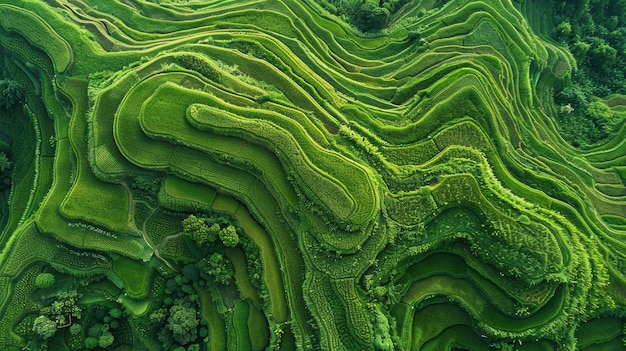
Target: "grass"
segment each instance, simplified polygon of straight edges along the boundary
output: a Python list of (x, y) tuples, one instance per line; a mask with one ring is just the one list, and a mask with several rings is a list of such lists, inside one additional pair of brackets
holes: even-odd
[(150, 301), (147, 299), (140, 300), (134, 299), (127, 295), (123, 294), (118, 297), (117, 301), (122, 304), (122, 305), (132, 316), (137, 317), (143, 316), (149, 309)]
[[(150, 136), (182, 144), (189, 148), (201, 150), (210, 154), (217, 158), (229, 157), (229, 162), (237, 163), (241, 168), (254, 173), (260, 173), (261, 177), (267, 185), (275, 189), (275, 192), (293, 205), (297, 202), (296, 196), (283, 171), (280, 163), (275, 156), (262, 147), (233, 138), (200, 132), (192, 128), (185, 120), (186, 109), (195, 101), (208, 100), (209, 95), (186, 89), (170, 84), (159, 86), (149, 100), (145, 102), (142, 114), (141, 123), (146, 133)], [(182, 95), (176, 104), (169, 102), (168, 97), (175, 95)], [(170, 117), (166, 120), (156, 118), (160, 115), (158, 111), (166, 111)]]
[(252, 284), (248, 275), (248, 271), (245, 254), (240, 248), (226, 248), (226, 254), (227, 256), (233, 264), (235, 269), (235, 281), (243, 299), (247, 300), (255, 306), (261, 306), (261, 301), (256, 290)]
[(578, 345), (582, 350), (595, 344), (601, 344), (609, 341), (613, 339), (619, 339), (623, 334), (623, 329), (624, 323), (623, 319), (607, 317), (608, 318), (597, 318), (586, 322), (579, 327), (576, 332), (576, 337), (578, 341)]
[(268, 288), (270, 303), (270, 310), (275, 321), (281, 323), (287, 320), (287, 303), (279, 261), (274, 250), (274, 246), (268, 233), (254, 219), (244, 208), (231, 198), (227, 197), (222, 197), (224, 200), (214, 202), (213, 208), (220, 211), (233, 210), (230, 214), (234, 215), (244, 232), (248, 236), (259, 246), (263, 263), (264, 281)]
[(98, 180), (91, 174), (82, 178), (80, 178), (67, 197), (63, 201), (61, 209), (64, 216), (69, 219), (81, 220), (93, 223), (113, 231), (123, 231), (128, 228), (128, 217), (129, 205), (128, 194), (122, 186), (105, 183)]
[(152, 271), (140, 263), (125, 257), (121, 256), (113, 261), (113, 271), (124, 281), (125, 291), (131, 299), (144, 299), (148, 294), (148, 292)]
[(165, 180), (165, 191), (170, 195), (177, 198), (196, 202), (210, 206), (216, 196), (216, 193), (214, 189), (198, 184), (187, 181), (174, 176), (168, 176)]
[(235, 334), (237, 335), (237, 349), (248, 350), (252, 350), (250, 335), (247, 322), (249, 317), (249, 313), (250, 307), (248, 303), (244, 301), (240, 301), (235, 307), (235, 310), (233, 314), (233, 322), (235, 330)]
[(102, 182), (95, 177), (89, 168), (89, 164), (85, 154), (76, 151), (87, 149), (87, 127), (83, 124), (78, 122), (77, 116), (87, 113), (87, 103), (85, 96), (87, 86), (86, 82), (79, 80), (68, 80), (65, 85), (65, 92), (72, 101), (75, 109), (74, 117), (70, 123), (70, 132), (69, 136), (77, 161), (77, 176), (71, 189), (61, 205), (60, 212), (70, 219), (79, 219), (102, 226), (108, 230), (117, 231), (123, 231), (128, 228), (129, 210), (129, 196), (124, 187), (117, 185)]
[(219, 315), (216, 304), (212, 299), (206, 290), (199, 291), (200, 301), (202, 308), (200, 312), (203, 319), (209, 323), (210, 327), (210, 336), (208, 346), (212, 350), (227, 350), (227, 332), (224, 320)]
[(444, 330), (435, 338), (426, 343), (421, 349), (425, 351), (436, 350), (450, 350), (454, 348), (462, 348), (470, 350), (489, 350), (490, 348), (484, 340), (483, 340), (477, 335), (475, 330), (468, 326), (464, 325), (453, 325)]
[(473, 323), (471, 319), (462, 309), (455, 305), (450, 303), (436, 304), (430, 305), (415, 313), (413, 320), (412, 341), (411, 350), (420, 350), (425, 344), (434, 339), (449, 326), (462, 325), (467, 325), (471, 326)]
[(247, 324), (248, 322), (248, 329), (250, 337), (252, 351), (260, 351), (265, 350), (269, 342), (269, 333), (268, 324), (265, 316), (262, 311), (258, 309), (253, 306), (250, 306), (249, 314)]

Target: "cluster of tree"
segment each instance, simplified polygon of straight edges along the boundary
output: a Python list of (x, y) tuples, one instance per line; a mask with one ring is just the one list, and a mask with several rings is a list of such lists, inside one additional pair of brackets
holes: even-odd
[(0, 109), (9, 110), (15, 106), (22, 103), (25, 97), (23, 88), (18, 85), (14, 80), (5, 79), (0, 81)]
[(379, 310), (375, 309), (374, 319), (373, 323), (374, 327), (374, 345), (376, 350), (385, 351), (391, 351), (395, 350), (394, 345), (390, 331), (390, 327), (388, 318)]
[(565, 140), (573, 146), (583, 148), (592, 146), (605, 139), (613, 133), (620, 120), (605, 104), (599, 101), (588, 102), (589, 98), (580, 90), (580, 86), (575, 85), (564, 89), (557, 95), (557, 103), (563, 106), (557, 116), (561, 134)]
[(214, 281), (224, 285), (229, 285), (233, 281), (235, 272), (234, 267), (230, 261), (225, 257), (221, 253), (215, 252), (207, 260), (206, 258), (198, 262), (198, 267), (203, 274), (214, 279)]
[(200, 318), (197, 311), (199, 311), (198, 296), (195, 289), (199, 289), (207, 284), (200, 271), (195, 264), (189, 264), (182, 268), (182, 274), (177, 275), (166, 282), (166, 292), (169, 296), (164, 299), (162, 307), (151, 313), (149, 317), (151, 324), (159, 327), (157, 336), (162, 345), (164, 350), (187, 351), (200, 351), (199, 340), (208, 337), (208, 330), (206, 326), (206, 321)]
[(156, 177), (143, 175), (138, 175), (133, 178), (131, 185), (132, 189), (137, 192), (148, 195), (154, 195), (158, 192), (160, 185), (160, 179)]
[[(85, 329), (86, 334), (82, 342), (86, 349), (92, 349), (101, 348), (105, 349), (113, 345), (116, 339), (115, 333), (124, 330), (123, 324), (125, 321), (126, 314), (119, 304), (113, 305), (99, 305), (92, 310), (87, 320), (93, 323), (88, 329)], [(79, 324), (74, 324), (70, 329), (70, 333), (75, 336), (82, 335), (83, 327)]]
[[(32, 329), (35, 333), (44, 343), (55, 334), (58, 329), (64, 328), (72, 326), (73, 322), (82, 317), (82, 310), (77, 304), (80, 295), (75, 291), (59, 293), (51, 302), (48, 306), (44, 307), (40, 310), (40, 315), (34, 320)], [(39, 284), (44, 287), (50, 285), (51, 287), (49, 276), (45, 276), (40, 275), (41, 278)]]
[[(200, 344), (202, 340), (207, 341), (208, 333), (207, 323), (198, 314), (200, 308), (198, 291), (207, 290), (217, 294), (221, 286), (232, 285), (234, 281), (235, 270), (233, 265), (224, 252), (227, 247), (234, 247), (241, 244), (243, 251), (256, 253), (251, 260), (258, 263), (259, 259), (258, 249), (245, 239), (241, 240), (231, 219), (218, 216), (207, 217), (193, 214), (182, 220), (183, 232), (198, 244), (198, 261), (186, 264), (177, 275), (170, 277), (165, 283), (165, 290), (166, 296), (163, 300), (161, 307), (153, 311), (149, 316), (149, 324), (154, 326), (159, 340), (164, 350), (187, 351), (201, 350)], [(259, 274), (255, 277), (260, 281), (262, 276)]]
[(209, 336), (207, 322), (199, 316), (200, 304), (199, 291), (208, 290), (213, 295), (219, 294), (219, 290), (225, 285), (233, 285), (235, 272), (234, 266), (225, 253), (227, 248), (241, 245), (242, 250), (251, 257), (246, 262), (253, 262), (253, 267), (249, 267), (252, 281), (260, 285), (262, 280), (262, 271), (259, 248), (245, 236), (240, 238), (231, 218), (216, 216), (207, 217), (193, 214), (182, 220), (183, 232), (198, 244), (198, 261), (184, 265), (178, 274), (167, 279), (165, 283), (165, 296), (160, 307), (152, 311), (149, 315), (149, 324), (153, 327), (163, 350), (184, 351), (200, 351), (202, 342), (207, 342)]
[(182, 221), (183, 231), (199, 244), (213, 243), (219, 238), (225, 247), (236, 247), (239, 243), (240, 239), (236, 229), (233, 225), (229, 224), (223, 227), (217, 222), (210, 223), (208, 218), (196, 216), (192, 214)]
[(341, 0), (325, 0), (320, 2), (322, 6), (331, 13), (342, 17), (348, 22), (362, 32), (366, 32), (370, 30), (382, 29), (387, 23), (390, 15), (397, 11), (404, 5), (410, 1), (408, 0)]
[(617, 122), (605, 108), (599, 108), (599, 103), (593, 101), (593, 96), (606, 96), (613, 93), (626, 94), (626, 1), (622, 0), (615, 1), (603, 0), (576, 0), (574, 1), (556, 1), (553, 12), (553, 22), (557, 25), (553, 32), (553, 37), (568, 47), (577, 61), (578, 70), (572, 74), (572, 85), (556, 92), (554, 101), (562, 107), (558, 117), (564, 138), (572, 145), (578, 147), (588, 147), (606, 138), (611, 133)]

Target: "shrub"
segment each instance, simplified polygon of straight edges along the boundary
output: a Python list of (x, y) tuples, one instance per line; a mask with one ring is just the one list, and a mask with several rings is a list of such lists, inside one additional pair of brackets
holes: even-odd
[(184, 54), (177, 58), (180, 64), (186, 68), (195, 71), (199, 73), (210, 80), (219, 83), (221, 82), (221, 76), (215, 67), (206, 60), (197, 55), (193, 54)]
[(531, 223), (530, 218), (526, 215), (522, 214), (524, 215), (520, 215), (517, 219), (517, 221), (523, 224), (529, 224)]
[(0, 109), (8, 110), (24, 101), (24, 91), (15, 81), (11, 80), (2, 80), (0, 83)]
[(38, 275), (37, 276), (35, 280), (35, 286), (38, 288), (43, 289), (48, 288), (54, 285), (55, 281), (55, 277), (53, 274), (49, 273), (42, 273)]

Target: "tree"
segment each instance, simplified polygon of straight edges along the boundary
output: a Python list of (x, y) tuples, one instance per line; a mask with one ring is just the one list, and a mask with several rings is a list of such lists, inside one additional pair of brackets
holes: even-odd
[(116, 319), (119, 319), (123, 314), (122, 310), (118, 307), (114, 307), (116, 308), (112, 308), (109, 312), (109, 314), (112, 318)]
[(221, 228), (219, 224), (215, 223), (208, 229), (208, 241), (211, 242), (215, 242), (221, 230)]
[(89, 336), (96, 338), (100, 337), (104, 332), (103, 330), (104, 326), (104, 324), (100, 323), (96, 323), (89, 328), (88, 333)]
[(380, 286), (376, 286), (372, 291), (373, 296), (378, 300), (380, 300), (385, 296), (387, 295), (388, 291), (387, 287), (382, 285)]
[(162, 322), (166, 319), (167, 315), (167, 311), (163, 308), (161, 308), (159, 309), (154, 311), (150, 316), (150, 322), (154, 324)]
[(199, 324), (196, 309), (179, 304), (175, 304), (170, 308), (168, 320), (166, 325), (168, 329), (172, 331), (174, 340), (182, 345), (186, 345), (193, 341), (197, 338), (197, 328)]
[(114, 341), (114, 336), (108, 331), (104, 333), (98, 338), (98, 346), (102, 348), (106, 348), (112, 345)]
[(133, 189), (150, 193), (154, 194), (158, 191), (160, 184), (160, 180), (157, 178), (143, 175), (139, 175), (134, 178), (132, 185), (131, 185)]
[(49, 273), (41, 273), (36, 277), (35, 281), (35, 285), (37, 288), (44, 289), (48, 288), (54, 285), (55, 281), (55, 277), (53, 274)]
[(597, 127), (607, 134), (612, 132), (614, 127), (618, 122), (618, 120), (612, 112), (607, 105), (599, 101), (594, 101), (587, 105), (585, 109), (585, 115), (594, 122)]
[(219, 224), (213, 224), (213, 226), (209, 227), (208, 226), (205, 219), (196, 216), (192, 214), (182, 221), (183, 227), (183, 231), (191, 237), (195, 241), (199, 244), (203, 244), (207, 242), (214, 242), (217, 238), (220, 228)]
[(49, 306), (42, 308), (41, 312), (47, 315), (56, 322), (59, 327), (69, 326), (73, 318), (80, 319), (82, 314), (82, 309), (78, 306), (76, 304), (79, 298), (78, 293), (74, 291), (72, 292), (68, 292), (60, 293), (57, 298)]
[(7, 110), (11, 109), (15, 105), (22, 102), (24, 99), (24, 91), (15, 81), (11, 80), (2, 80), (0, 83), (0, 108)]
[(12, 165), (12, 162), (9, 161), (8, 157), (4, 152), (0, 152), (0, 174), (2, 174), (11, 169)]
[(570, 22), (566, 21), (565, 21), (563, 22), (562, 22), (557, 26), (555, 30), (557, 37), (565, 38), (569, 36), (572, 32), (572, 28)]
[(387, 351), (394, 351), (394, 346), (390, 334), (389, 323), (387, 318), (381, 311), (377, 310), (375, 311), (374, 330), (374, 336), (375, 334), (374, 345), (376, 350)]
[(598, 45), (589, 52), (591, 60), (592, 65), (596, 67), (601, 68), (605, 67), (610, 64), (616, 59), (617, 55), (617, 50), (605, 43), (601, 43)]
[(382, 29), (387, 22), (388, 18), (390, 14), (389, 10), (386, 8), (379, 7), (374, 4), (370, 2), (364, 2), (361, 6), (357, 8), (353, 15), (352, 24), (360, 30), (366, 32), (372, 29)]
[(98, 345), (98, 338), (90, 336), (91, 337), (87, 337), (84, 342), (87, 349), (93, 349), (97, 347)]
[(183, 277), (185, 282), (195, 282), (200, 280), (200, 273), (198, 267), (194, 264), (188, 264), (182, 268)]
[(220, 238), (225, 246), (229, 247), (233, 247), (237, 246), (240, 240), (235, 227), (231, 225), (230, 225), (225, 228), (221, 230), (219, 234)]
[(40, 336), (45, 340), (53, 336), (56, 332), (57, 328), (57, 324), (45, 315), (40, 315), (34, 321), (32, 330)]
[(77, 335), (81, 333), (82, 329), (82, 328), (81, 324), (77, 323), (76, 323), (72, 325), (69, 330), (72, 335)]
[(210, 258), (206, 261), (206, 265), (202, 266), (206, 274), (213, 277), (216, 281), (225, 285), (229, 285), (234, 276), (234, 270), (231, 265), (229, 261), (224, 258), (224, 256), (219, 253), (213, 253)]
[(199, 230), (205, 225), (206, 225), (204, 219), (198, 217), (192, 214), (182, 221), (183, 229), (184, 233), (192, 233)]

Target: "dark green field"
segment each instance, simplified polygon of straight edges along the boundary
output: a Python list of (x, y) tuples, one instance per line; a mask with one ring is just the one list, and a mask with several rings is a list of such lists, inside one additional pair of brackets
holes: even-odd
[(252, 350), (626, 350), (626, 1), (490, 0), (0, 0), (0, 350), (166, 350), (179, 351)]

